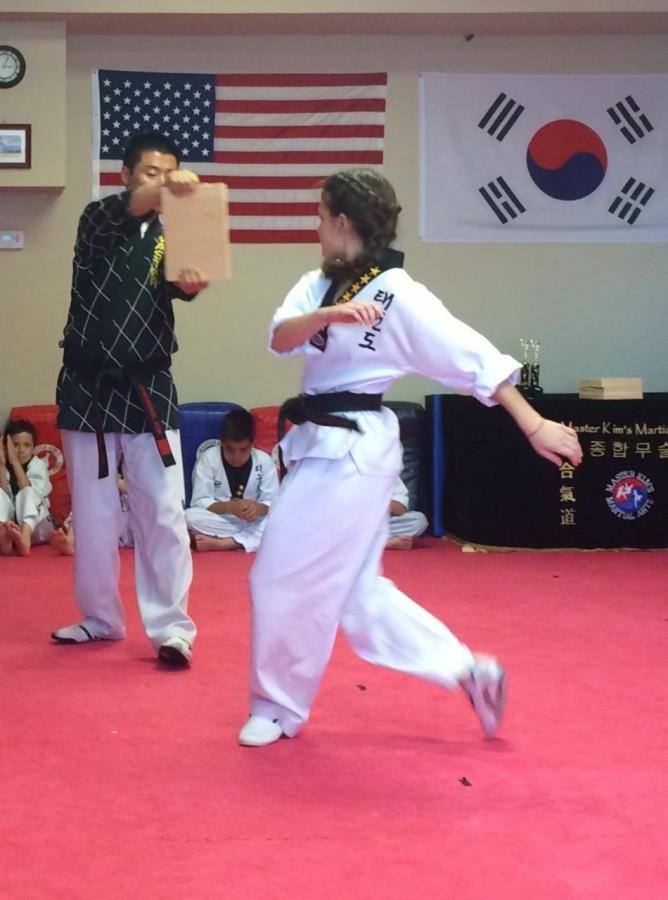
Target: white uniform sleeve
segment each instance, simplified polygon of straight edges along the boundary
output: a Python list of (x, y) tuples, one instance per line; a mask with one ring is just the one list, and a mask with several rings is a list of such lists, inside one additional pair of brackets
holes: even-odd
[(30, 462), (26, 473), (32, 487), (38, 494), (41, 499), (48, 497), (52, 490), (52, 485), (49, 477), (47, 464), (41, 458), (34, 456)]
[(422, 285), (415, 283), (409, 295), (398, 311), (405, 320), (402, 331), (406, 332), (408, 346), (407, 371), (414, 371), (465, 394), (471, 394), (488, 407), (496, 404), (492, 398), (499, 385), (506, 380), (516, 383), (521, 366), (515, 359), (498, 351), (489, 340), (450, 313), (436, 296)]
[(402, 480), (398, 478), (392, 493), (391, 500), (400, 503), (408, 509), (409, 507), (409, 492), (406, 486)]
[(214, 471), (208, 451), (204, 451), (197, 460), (193, 469), (192, 487), (191, 506), (199, 508), (208, 509), (216, 500), (215, 496)]
[(10, 483), (10, 476), (8, 468), (5, 468), (5, 472), (7, 488), (5, 492), (10, 498), (12, 497)]
[(269, 333), (269, 349), (275, 356), (295, 356), (321, 352), (307, 342), (288, 351), (276, 351), (271, 348), (271, 341), (276, 328), (284, 321), (310, 313), (319, 308), (330, 282), (318, 271), (311, 271), (302, 276), (288, 294), (280, 307), (276, 310), (271, 323)]
[(277, 470), (273, 460), (269, 455), (263, 453), (261, 458), (262, 464), (262, 475), (258, 495), (256, 502), (271, 506), (279, 487)]

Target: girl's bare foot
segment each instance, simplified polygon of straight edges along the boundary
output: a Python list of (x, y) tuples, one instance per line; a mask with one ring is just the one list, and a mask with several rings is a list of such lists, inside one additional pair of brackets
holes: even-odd
[(51, 544), (58, 553), (62, 555), (73, 555), (74, 551), (74, 547), (73, 536), (71, 532), (65, 532), (61, 527), (53, 531), (50, 541)]
[(387, 542), (385, 549), (409, 550), (413, 548), (413, 540), (411, 536), (400, 536), (390, 537)]
[(7, 528), (8, 523), (4, 522), (0, 522), (0, 555), (10, 555), (12, 552), (13, 544)]
[(195, 550), (199, 552), (210, 551), (236, 550), (241, 549), (241, 545), (237, 543), (232, 537), (221, 538), (200, 534), (195, 534), (192, 545)]
[(24, 557), (30, 556), (30, 538), (29, 533), (26, 540), (26, 535), (16, 522), (7, 522), (7, 531), (15, 548), (18, 555)]

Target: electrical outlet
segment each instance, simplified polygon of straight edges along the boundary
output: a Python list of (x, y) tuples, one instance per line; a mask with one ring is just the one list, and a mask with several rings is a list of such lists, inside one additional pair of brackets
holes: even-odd
[(17, 230), (0, 230), (0, 249), (24, 249), (24, 232)]

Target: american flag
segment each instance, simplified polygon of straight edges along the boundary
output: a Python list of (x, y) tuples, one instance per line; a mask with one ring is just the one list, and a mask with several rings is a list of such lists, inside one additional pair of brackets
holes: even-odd
[(182, 150), (182, 167), (195, 171), (202, 181), (227, 183), (230, 196), (230, 231), (232, 243), (317, 243), (317, 206), (320, 182), (335, 171), (353, 166), (382, 167), (387, 73), (291, 74), (195, 74), (97, 70), (93, 75), (94, 141), (94, 197), (100, 197), (122, 190), (120, 175), (124, 148), (133, 136), (145, 131), (160, 131), (174, 140)]

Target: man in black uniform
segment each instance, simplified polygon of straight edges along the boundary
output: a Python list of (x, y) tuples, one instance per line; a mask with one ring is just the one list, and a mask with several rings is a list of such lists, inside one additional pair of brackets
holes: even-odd
[(161, 187), (180, 194), (192, 191), (199, 178), (194, 173), (179, 169), (179, 148), (165, 136), (155, 133), (135, 136), (126, 149), (121, 175), (126, 191), (88, 204), (80, 218), (74, 256), (71, 302), (61, 345), (65, 354), (57, 386), (58, 416), (72, 497), (76, 544), (74, 559), (74, 594), (83, 622), (53, 631), (52, 638), (60, 644), (79, 644), (97, 640), (116, 640), (125, 637), (124, 613), (119, 592), (119, 534), (122, 523), (116, 476), (121, 461), (133, 518), (136, 590), (141, 618), (148, 637), (162, 662), (175, 666), (188, 666), (197, 627), (187, 613), (188, 593), (193, 571), (183, 507), (184, 491), (178, 423), (177, 396), (170, 369), (172, 354), (177, 350), (172, 299), (190, 300), (207, 285), (196, 270), (181, 271), (177, 284), (164, 280), (165, 241), (159, 216)]

